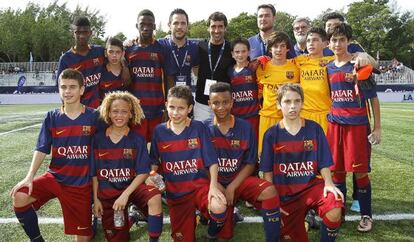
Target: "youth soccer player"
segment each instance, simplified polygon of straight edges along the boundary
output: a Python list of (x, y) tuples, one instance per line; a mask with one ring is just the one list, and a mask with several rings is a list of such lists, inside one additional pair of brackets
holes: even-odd
[(150, 170), (150, 161), (145, 140), (139, 135), (130, 130), (129, 125), (139, 124), (143, 118), (143, 113), (138, 100), (131, 94), (127, 92), (112, 92), (106, 96), (101, 106), (101, 118), (109, 127), (101, 132), (97, 133), (94, 137), (93, 146), (93, 157), (91, 173), (93, 177), (94, 212), (97, 217), (101, 217), (106, 239), (109, 241), (129, 241), (129, 228), (128, 219), (125, 219), (124, 226), (120, 228), (114, 226), (114, 212), (121, 210), (124, 214), (124, 218), (128, 218), (126, 209), (129, 202), (135, 204), (144, 214), (148, 215), (148, 233), (151, 241), (157, 241), (162, 231), (162, 211), (160, 191), (153, 186), (149, 186), (144, 183)]
[(165, 51), (162, 45), (153, 38), (153, 32), (156, 28), (154, 15), (150, 10), (146, 9), (141, 11), (138, 15), (136, 27), (138, 28), (139, 35), (132, 46), (125, 49), (125, 56), (128, 62), (131, 75), (131, 83), (129, 87), (129, 91), (140, 100), (140, 104), (144, 110), (145, 118), (140, 125), (132, 127), (133, 130), (144, 137), (148, 143), (151, 141), (152, 133), (155, 127), (161, 122), (164, 108), (166, 84), (164, 77)]
[(300, 115), (304, 118), (312, 120), (318, 123), (323, 129), (326, 135), (328, 125), (327, 116), (331, 106), (330, 92), (326, 69), (326, 65), (335, 58), (331, 56), (323, 56), (323, 50), (326, 46), (327, 37), (326, 33), (323, 29), (314, 27), (308, 31), (306, 39), (306, 48), (309, 54), (305, 55), (301, 55), (295, 58), (295, 62), (300, 70), (300, 83), (304, 92), (304, 105)]
[(321, 127), (313, 121), (300, 118), (300, 112), (303, 106), (303, 100), (304, 96), (302, 88), (297, 84), (286, 84), (279, 88), (277, 96), (277, 103), (283, 114), (283, 119), (266, 131), (264, 138), (260, 166), (266, 180), (274, 183), (279, 194), (281, 203), (280, 207), (283, 211), (281, 217), (281, 241), (308, 241), (307, 235), (303, 221), (307, 212), (311, 208), (315, 208), (322, 219), (321, 234), (320, 241), (335, 241), (341, 222), (341, 211), (343, 207), (343, 196), (339, 189), (335, 187), (331, 177), (330, 167), (333, 163), (327, 140)]
[(259, 118), (258, 114), (260, 106), (258, 94), (258, 87), (256, 77), (256, 69), (251, 65), (249, 65), (249, 57), (250, 45), (247, 39), (237, 38), (231, 44), (232, 56), (236, 63), (232, 68), (229, 68), (228, 73), (232, 88), (232, 94), (234, 101), (233, 107), (231, 111), (234, 116), (244, 119), (250, 123), (256, 137), (257, 139), (259, 123)]
[(157, 126), (155, 129), (151, 146), (151, 157), (156, 162), (153, 169), (158, 170), (164, 176), (166, 183), (166, 196), (170, 214), (171, 222), (172, 236), (174, 241), (195, 241), (195, 231), (196, 221), (195, 212), (197, 208), (205, 217), (210, 219), (214, 226), (211, 226), (208, 232), (209, 236), (214, 237), (217, 233), (224, 222), (226, 213), (226, 199), (223, 194), (219, 191), (217, 182), (218, 160), (207, 127), (199, 121), (191, 120), (188, 116), (193, 106), (193, 102), (191, 88), (184, 86), (175, 86), (169, 90), (167, 98), (166, 106), (170, 120)]
[(104, 60), (104, 48), (96, 45), (89, 45), (89, 40), (92, 34), (91, 25), (88, 18), (82, 16), (75, 19), (72, 25), (72, 30), (76, 45), (62, 55), (59, 60), (57, 76), (60, 76), (63, 70), (70, 68), (80, 71), (84, 77), (84, 86), (85, 90), (81, 97), (81, 103), (89, 107), (96, 108), (100, 105), (99, 92), (99, 81), (101, 77)]
[[(65, 230), (66, 234), (76, 235), (76, 241), (89, 241), (92, 234), (91, 221), (91, 209), (92, 191), (91, 180), (89, 175), (91, 158), (90, 158), (92, 137), (95, 132), (98, 115), (96, 111), (81, 104), (80, 99), (85, 89), (83, 82), (84, 78), (80, 72), (73, 69), (66, 69), (59, 75), (59, 93), (63, 103), (61, 108), (48, 112), (43, 122), (30, 168), (25, 178), (16, 185), (11, 191), (15, 213), (25, 232), (31, 241), (44, 241), (40, 233), (36, 211), (50, 200), (58, 197), (62, 210)], [(49, 152), (52, 156), (48, 171), (42, 175), (35, 178), (36, 173)]]
[(227, 201), (227, 217), (223, 228), (218, 235), (219, 240), (230, 240), (233, 236), (233, 209), (238, 200), (243, 200), (255, 205), (256, 208), (261, 210), (264, 222), (264, 228), (267, 242), (279, 241), (280, 216), (279, 211), (279, 198), (275, 189), (272, 183), (251, 175), (255, 171), (258, 158), (257, 155), (257, 143), (256, 136), (250, 124), (244, 120), (236, 117), (231, 114), (233, 104), (232, 91), (229, 83), (217, 83), (210, 86), (209, 104), (215, 115), (213, 119), (206, 120), (205, 123), (209, 128), (213, 145), (217, 153), (219, 161), (218, 174), (218, 178), (220, 190), (225, 194)]
[(110, 93), (108, 92), (120, 91), (125, 89), (123, 76), (122, 75), (123, 66), (122, 65), (122, 58), (124, 55), (124, 49), (122, 41), (116, 38), (111, 38), (107, 40), (105, 52), (106, 63), (102, 71), (102, 75), (99, 83), (100, 101), (102, 102), (106, 94)]
[[(334, 165), (330, 168), (334, 173), (333, 180), (345, 196), (346, 194), (346, 173), (351, 172), (355, 174), (357, 190), (357, 197), (360, 207), (361, 220), (357, 229), (361, 232), (369, 232), (372, 228), (371, 193), (371, 185), (368, 173), (370, 169), (371, 142), (373, 144), (379, 144), (381, 139), (381, 131), (379, 101), (376, 94), (375, 89), (367, 90), (361, 90), (355, 80), (354, 64), (350, 62), (352, 57), (347, 48), (352, 35), (352, 30), (350, 26), (346, 24), (342, 24), (334, 28), (335, 29), (327, 36), (330, 40), (330, 47), (333, 51), (335, 55), (335, 60), (327, 65), (328, 76), (331, 92), (331, 96), (333, 104), (328, 117), (329, 122), (327, 136), (334, 160)], [(371, 101), (374, 119), (374, 130), (370, 130), (366, 101)], [(370, 137), (370, 144), (368, 136)]]
[(263, 137), (267, 129), (275, 124), (282, 119), (282, 113), (276, 106), (276, 100), (278, 87), (286, 83), (299, 83), (299, 71), (293, 61), (287, 59), (287, 54), (291, 48), (290, 40), (287, 34), (283, 32), (275, 32), (268, 41), (268, 51), (272, 53), (272, 59), (265, 64), (263, 68), (258, 68), (256, 72), (259, 85), (263, 85), (263, 102), (261, 110), (259, 112), (260, 117), (259, 124), (259, 133), (258, 152), (261, 154)]

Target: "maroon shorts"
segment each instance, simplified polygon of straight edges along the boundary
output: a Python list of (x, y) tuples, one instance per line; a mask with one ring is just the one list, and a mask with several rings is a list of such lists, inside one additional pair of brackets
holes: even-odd
[(334, 165), (329, 168), (333, 171), (340, 172), (350, 172), (361, 173), (370, 172), (371, 145), (368, 140), (368, 136), (370, 133), (370, 128), (368, 124), (364, 125), (345, 125), (329, 122), (327, 134), (327, 138), (332, 154), (334, 162)]
[(137, 133), (144, 137), (147, 142), (151, 142), (153, 132), (156, 126), (162, 122), (162, 117), (156, 117), (158, 118), (154, 118), (148, 119), (146, 118), (142, 120), (140, 125), (136, 125), (132, 127), (132, 130)]
[[(234, 204), (239, 200), (247, 201), (252, 204), (258, 209), (261, 209), (261, 202), (258, 202), (257, 200), (260, 194), (268, 187), (273, 186), (273, 184), (267, 181), (260, 179), (256, 177), (251, 176), (246, 178), (236, 190), (234, 198)], [(226, 219), (223, 227), (219, 234), (218, 233), (218, 238), (228, 240), (230, 240), (233, 236), (234, 225), (233, 220), (233, 213), (234, 207), (232, 206), (228, 206), (226, 212)]]
[[(37, 210), (51, 199), (58, 198), (61, 205), (64, 223), (64, 228), (65, 234), (85, 236), (90, 236), (93, 234), (91, 225), (92, 209), (91, 205), (92, 203), (92, 186), (88, 185), (79, 187), (73, 186), (69, 186), (58, 183), (55, 177), (51, 173), (47, 172), (33, 180), (32, 192), (30, 196), (36, 199), (36, 200), (33, 204), (34, 209)], [(19, 192), (28, 193), (28, 187), (24, 187), (19, 190)]]
[(309, 241), (306, 230), (305, 231), (304, 221), (307, 211), (312, 208), (317, 212), (320, 217), (324, 217), (327, 212), (335, 208), (344, 208), (344, 206), (341, 199), (336, 200), (332, 193), (328, 193), (327, 198), (323, 197), (323, 193), (324, 183), (320, 183), (307, 189), (300, 194), (298, 196), (287, 202), (282, 202), (280, 207), (290, 215), (286, 215), (283, 213), (281, 213), (281, 231), (282, 241)]
[(197, 189), (192, 193), (181, 198), (172, 200), (171, 199), (167, 200), (169, 209), (171, 223), (172, 237), (174, 241), (195, 241), (195, 237), (196, 219), (195, 213), (196, 209), (206, 218), (210, 219), (208, 207), (208, 201), (209, 183), (203, 184)]
[[(129, 241), (130, 239), (129, 230), (130, 226), (128, 218), (128, 213), (127, 209), (124, 209), (124, 213), (125, 223), (124, 227), (120, 228), (115, 228), (113, 221), (114, 211), (112, 207), (116, 199), (112, 199), (104, 200), (102, 198), (101, 202), (104, 210), (102, 218), (102, 225), (104, 230), (105, 238), (109, 241), (113, 242), (122, 241)], [(148, 186), (142, 183), (129, 197), (128, 203), (130, 202), (136, 205), (139, 210), (148, 217), (148, 208), (147, 204), (150, 199), (156, 195), (161, 194), (159, 190), (152, 186)]]

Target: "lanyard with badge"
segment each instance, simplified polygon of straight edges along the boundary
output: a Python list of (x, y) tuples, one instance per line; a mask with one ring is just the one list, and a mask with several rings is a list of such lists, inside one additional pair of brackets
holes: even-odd
[(216, 63), (213, 69), (212, 61), (211, 44), (212, 43), (208, 42), (208, 49), (209, 65), (211, 72), (211, 79), (206, 79), (205, 87), (204, 92), (205, 95), (209, 95), (210, 86), (215, 83), (217, 82), (217, 81), (213, 79), (214, 73), (216, 70), (221, 60), (224, 53), (226, 42), (224, 41), (219, 53), (219, 55)]
[(179, 63), (174, 46), (170, 38), (169, 41), (174, 59), (177, 66), (178, 67), (179, 75), (176, 76), (176, 86), (184, 86), (186, 85), (187, 77), (186, 75), (182, 75), (182, 70), (185, 64), (187, 58), (188, 52), (188, 48), (189, 44), (188, 39), (185, 46), (186, 51), (181, 65)]

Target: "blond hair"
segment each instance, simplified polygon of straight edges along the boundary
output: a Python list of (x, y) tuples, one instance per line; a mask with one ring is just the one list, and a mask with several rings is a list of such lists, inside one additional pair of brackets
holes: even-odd
[(129, 122), (130, 125), (136, 125), (141, 123), (141, 120), (145, 118), (144, 113), (140, 104), (140, 101), (135, 96), (128, 92), (124, 91), (117, 91), (115, 92), (111, 92), (105, 96), (100, 108), (100, 118), (106, 123), (109, 125), (112, 125), (112, 122), (109, 116), (110, 108), (112, 104), (115, 100), (122, 100), (128, 103), (131, 111), (132, 117)]

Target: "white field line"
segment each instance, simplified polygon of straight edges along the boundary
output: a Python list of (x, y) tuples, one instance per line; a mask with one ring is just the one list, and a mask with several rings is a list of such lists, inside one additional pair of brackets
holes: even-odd
[(16, 132), (23, 130), (25, 130), (33, 127), (40, 126), (41, 126), (41, 123), (37, 124), (36, 124), (28, 126), (21, 128), (8, 131), (0, 133), (0, 136), (5, 135)]
[[(414, 213), (404, 213), (402, 214), (391, 214), (373, 215), (373, 220), (376, 221), (386, 221), (409, 220), (414, 220)], [(39, 224), (63, 224), (63, 218), (58, 218), (40, 217), (39, 219), (38, 217)], [(247, 216), (249, 217), (244, 217), (244, 221), (240, 222), (243, 223), (262, 223), (263, 221), (262, 217), (256, 216)], [(18, 220), (15, 218), (0, 218), (0, 224), (5, 224), (18, 223)], [(346, 216), (345, 220), (348, 221), (359, 221), (361, 216), (357, 215), (352, 215), (350, 216)], [(170, 218), (166, 216), (163, 220), (164, 224), (170, 224)]]

